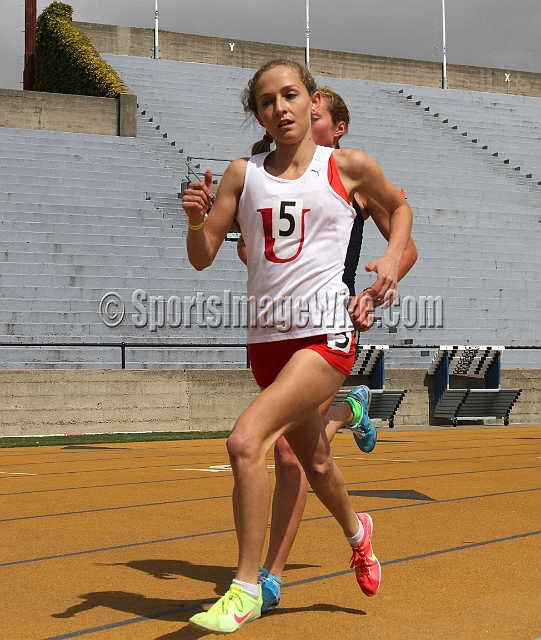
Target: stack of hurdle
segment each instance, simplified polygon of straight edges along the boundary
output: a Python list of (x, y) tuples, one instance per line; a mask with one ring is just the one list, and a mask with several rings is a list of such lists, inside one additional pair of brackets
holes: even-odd
[[(501, 354), (506, 349), (502, 346), (441, 346), (433, 360), (427, 374), (434, 376), (434, 417), (448, 419), (455, 427), (458, 421), (503, 419), (505, 426), (509, 425), (509, 417), (511, 410), (523, 389), (501, 389)], [(485, 384), (485, 389), (451, 389), (449, 383), (450, 375), (461, 375), (466, 376), (483, 375)]]

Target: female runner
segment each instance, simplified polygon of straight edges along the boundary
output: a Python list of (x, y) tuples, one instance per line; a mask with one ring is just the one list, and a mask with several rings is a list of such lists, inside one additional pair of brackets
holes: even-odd
[(277, 150), (232, 162), (221, 180), (211, 216), (204, 218), (212, 199), (212, 174), (207, 170), (204, 183), (194, 183), (184, 192), (183, 205), (189, 219), (187, 245), (189, 260), (198, 271), (210, 266), (236, 215), (248, 249), (248, 297), (252, 300), (248, 340), (253, 373), (262, 391), (237, 420), (227, 443), (235, 484), (233, 505), (239, 549), (239, 561), (235, 579), (227, 593), (206, 612), (194, 615), (189, 622), (215, 632), (230, 632), (261, 615), (261, 588), (257, 581), (270, 504), (270, 480), (266, 466), (266, 453), (283, 434), (302, 465), (313, 491), (338, 522), (352, 548), (352, 561), (359, 585), (366, 595), (376, 594), (382, 571), (371, 547), (372, 521), (369, 515), (354, 513), (339, 470), (333, 461), (319, 409), (320, 403), (337, 392), (351, 368), (355, 351), (351, 322), (347, 313), (347, 289), (341, 281), (348, 237), (355, 214), (349, 204), (351, 194), (361, 190), (375, 196), (392, 214), (390, 244), (382, 257), (370, 264), (379, 277), (373, 287), (379, 297), (396, 286), (398, 266), (411, 231), (412, 211), (372, 158), (359, 151), (318, 148), (311, 135), (311, 115), (317, 111), (321, 99), (313, 79), (301, 65), (288, 60), (273, 60), (259, 69), (250, 82), (244, 96), (245, 107), (266, 130), (265, 143), (272, 135)]

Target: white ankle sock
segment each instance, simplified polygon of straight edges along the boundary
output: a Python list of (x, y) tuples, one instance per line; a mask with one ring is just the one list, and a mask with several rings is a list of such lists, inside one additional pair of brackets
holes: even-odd
[(352, 547), (358, 547), (364, 535), (364, 529), (362, 524), (359, 520), (359, 531), (355, 536), (351, 537), (345, 536)]
[(233, 579), (232, 583), (237, 585), (249, 595), (256, 599), (259, 597), (259, 588), (258, 584), (254, 584), (248, 583), (235, 579)]

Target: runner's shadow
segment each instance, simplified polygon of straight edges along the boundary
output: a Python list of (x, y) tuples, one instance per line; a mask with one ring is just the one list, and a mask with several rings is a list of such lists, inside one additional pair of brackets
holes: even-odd
[(178, 630), (156, 638), (155, 640), (196, 640), (200, 638), (207, 637), (216, 637), (216, 635), (210, 631), (202, 629), (198, 629), (189, 625)]
[[(222, 595), (227, 591), (235, 575), (235, 568), (210, 565), (193, 564), (187, 561), (181, 560), (147, 559), (149, 560), (136, 560), (124, 563), (112, 563), (104, 566), (123, 566), (143, 572), (157, 579), (164, 580), (175, 580), (177, 576), (181, 576), (200, 581), (215, 584), (215, 593)], [(318, 568), (318, 565), (300, 564), (287, 564), (286, 570), (291, 571), (309, 568)]]
[(187, 622), (190, 617), (213, 602), (214, 598), (203, 600), (172, 600), (157, 598), (149, 598), (141, 594), (119, 591), (106, 591), (102, 592), (91, 592), (78, 597), (84, 601), (70, 607), (63, 612), (51, 614), (52, 618), (71, 618), (80, 613), (92, 610), (99, 607), (110, 609), (141, 617), (164, 619), (175, 622)]
[[(106, 591), (104, 592), (92, 592), (78, 596), (83, 601), (71, 606), (63, 612), (51, 614), (52, 618), (63, 619), (71, 618), (80, 613), (92, 610), (100, 607), (125, 613), (140, 618), (158, 619), (174, 623), (181, 623), (187, 625), (179, 629), (160, 637), (155, 640), (193, 640), (210, 635), (207, 631), (191, 627), (188, 623), (191, 616), (207, 607), (214, 602), (214, 598), (206, 600), (172, 600), (157, 598), (149, 598), (141, 594), (119, 591)], [(365, 611), (346, 608), (326, 603), (319, 603), (307, 607), (287, 608), (280, 608), (267, 615), (276, 615), (293, 614), (303, 612), (343, 612), (355, 615), (366, 615)]]
[(105, 566), (123, 566), (143, 572), (150, 576), (160, 580), (175, 580), (180, 576), (199, 581), (209, 583), (215, 583), (215, 593), (222, 595), (226, 592), (235, 576), (235, 568), (231, 567), (222, 567), (214, 565), (207, 565), (195, 564), (182, 560), (147, 559), (149, 560), (137, 560), (124, 563), (113, 563)]
[[(292, 614), (304, 612), (340, 612), (355, 615), (367, 615), (365, 611), (342, 607), (326, 603), (319, 603), (307, 607), (287, 608), (279, 608), (264, 616), (262, 619), (268, 615)], [(170, 633), (158, 637), (154, 640), (193, 640), (210, 635), (215, 635), (210, 632), (203, 629), (199, 630), (189, 625), (188, 626)], [(261, 637), (256, 634), (257, 627), (252, 625), (258, 625), (258, 619), (249, 625), (251, 630), (252, 628), (255, 634), (249, 637)]]
[(367, 615), (364, 610), (345, 607), (327, 603), (319, 603), (304, 607), (291, 608), (281, 607), (271, 611), (268, 615), (276, 616), (277, 615), (292, 614), (302, 612), (328, 612), (333, 613), (340, 612), (355, 615)]

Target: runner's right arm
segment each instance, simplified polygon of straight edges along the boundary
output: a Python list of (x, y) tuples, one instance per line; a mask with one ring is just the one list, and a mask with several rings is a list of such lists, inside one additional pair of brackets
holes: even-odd
[[(183, 207), (188, 217), (189, 223), (186, 245), (190, 262), (196, 270), (202, 270), (211, 265), (231, 226), (237, 212), (239, 200), (244, 186), (247, 159), (239, 159), (234, 161), (228, 166), (221, 180), (214, 202), (212, 200), (212, 171), (207, 169), (204, 182), (191, 183), (183, 195)], [(205, 215), (212, 204), (212, 210), (211, 215)]]

